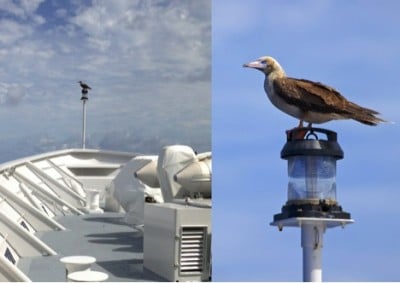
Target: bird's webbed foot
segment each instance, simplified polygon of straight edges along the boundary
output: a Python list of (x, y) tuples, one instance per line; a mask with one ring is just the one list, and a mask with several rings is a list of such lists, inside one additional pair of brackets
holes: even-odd
[(302, 120), (300, 120), (298, 126), (290, 130), (286, 131), (287, 136), (291, 138), (291, 139), (300, 140), (304, 139), (307, 133), (312, 126), (312, 123), (308, 123), (307, 127), (304, 127), (304, 121)]

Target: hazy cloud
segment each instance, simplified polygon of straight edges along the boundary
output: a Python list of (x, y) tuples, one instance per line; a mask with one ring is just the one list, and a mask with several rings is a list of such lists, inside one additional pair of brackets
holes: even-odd
[(20, 85), (15, 85), (17, 86), (12, 86), (8, 88), (7, 92), (4, 97), (4, 104), (11, 106), (15, 106), (19, 104), (22, 100), (25, 95), (25, 87)]
[(30, 35), (33, 31), (33, 30), (30, 26), (25, 24), (21, 24), (15, 21), (7, 19), (3, 19), (1, 20), (0, 21), (0, 44), (5, 45), (3, 46), (8, 46), (15, 43), (18, 40), (25, 37)]

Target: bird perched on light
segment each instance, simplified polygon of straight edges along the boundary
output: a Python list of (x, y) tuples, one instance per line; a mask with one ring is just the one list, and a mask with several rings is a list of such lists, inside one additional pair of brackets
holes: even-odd
[(300, 120), (298, 127), (303, 127), (303, 120), (309, 123), (308, 127), (311, 127), (312, 123), (323, 123), (331, 120), (348, 119), (352, 119), (367, 125), (374, 126), (381, 122), (387, 122), (377, 116), (378, 112), (374, 110), (360, 106), (348, 100), (344, 97), (335, 89), (319, 82), (314, 82), (309, 80), (287, 77), (283, 69), (273, 57), (265, 56), (242, 66), (257, 69), (265, 74), (264, 88), (272, 104), (282, 111)]
[(91, 89), (91, 87), (90, 87), (85, 83), (81, 81), (79, 81), (79, 83), (82, 89), (85, 90)]

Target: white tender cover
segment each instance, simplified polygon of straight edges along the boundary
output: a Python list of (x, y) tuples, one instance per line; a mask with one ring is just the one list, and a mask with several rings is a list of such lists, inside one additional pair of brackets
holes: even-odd
[(163, 200), (160, 188), (153, 188), (145, 184), (135, 177), (134, 173), (153, 160), (157, 160), (158, 156), (137, 156), (127, 163), (121, 170), (111, 184), (111, 190), (114, 196), (126, 212), (126, 217), (125, 219), (127, 223), (134, 226), (143, 225), (144, 221), (144, 201), (146, 196), (151, 196), (158, 202), (163, 202)]
[(157, 170), (164, 200), (166, 202), (170, 202), (176, 198), (182, 198), (185, 192), (181, 185), (174, 180), (174, 176), (181, 170), (197, 160), (196, 154), (191, 147), (182, 145), (176, 145), (172, 146), (167, 146), (163, 148), (159, 155), (158, 165)]

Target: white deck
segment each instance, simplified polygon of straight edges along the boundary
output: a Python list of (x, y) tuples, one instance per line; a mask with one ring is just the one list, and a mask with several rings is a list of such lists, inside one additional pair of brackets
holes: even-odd
[(21, 259), (18, 265), (23, 272), (33, 281), (57, 281), (55, 282), (65, 281), (65, 272), (64, 265), (58, 260), (64, 256), (79, 255), (89, 255), (96, 258), (96, 262), (92, 264), (91, 270), (99, 271), (107, 273), (109, 277), (107, 281), (113, 282), (142, 281), (158, 281), (162, 279), (149, 272), (143, 272), (143, 242), (142, 233), (124, 224), (123, 215), (119, 213), (106, 213), (78, 216), (69, 216), (61, 217), (57, 219), (62, 225), (66, 227), (66, 231), (58, 232), (53, 231), (43, 233), (39, 236), (42, 240), (57, 250), (58, 254), (54, 256), (27, 258)]

